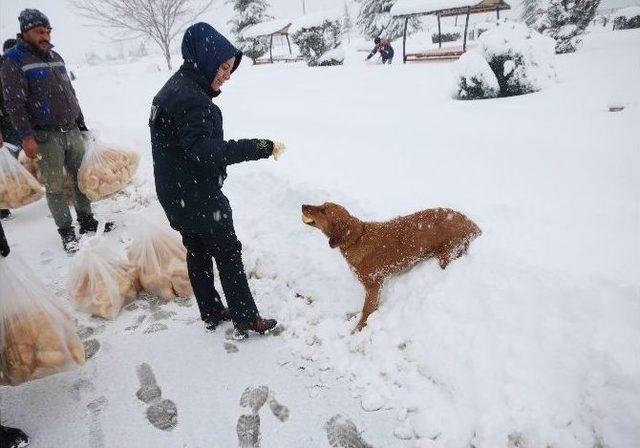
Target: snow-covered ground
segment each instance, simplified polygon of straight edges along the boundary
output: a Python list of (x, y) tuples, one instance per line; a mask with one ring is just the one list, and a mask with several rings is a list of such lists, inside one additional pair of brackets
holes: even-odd
[[(450, 99), (454, 71), (449, 63), (364, 64), (365, 53), (347, 53), (347, 66), (309, 69), (301, 63), (241, 68), (217, 100), (224, 112), (227, 138), (262, 136), (287, 142), (288, 152), (279, 162), (269, 160), (232, 167), (226, 184), (253, 289), (263, 315), (277, 316), (287, 329), (282, 335), (258, 338), (225, 347), (225, 328), (207, 334), (198, 320), (194, 300), (165, 304), (150, 299), (137, 301), (114, 322), (104, 322), (75, 312), (86, 339), (95, 339), (101, 347), (82, 370), (2, 390), (3, 420), (32, 434), (34, 448), (165, 447), (234, 447), (241, 392), (249, 385), (267, 385), (290, 411), (290, 420), (282, 423), (262, 410), (262, 447), (328, 447), (324, 424), (336, 413), (351, 417), (372, 447), (475, 447), (634, 448), (640, 445), (640, 141), (637, 125), (640, 120), (640, 31), (589, 34), (581, 52), (557, 58), (558, 83), (542, 92), (522, 97), (464, 102)], [(426, 208), (446, 206), (461, 210), (479, 224), (485, 234), (472, 244), (469, 255), (442, 271), (433, 263), (425, 263), (386, 285), (381, 308), (361, 334), (349, 335), (355, 321), (344, 316), (361, 308), (363, 291), (338, 252), (331, 250), (322, 234), (300, 223), (300, 204), (338, 201), (363, 219), (380, 220)], [(96, 206), (101, 216), (116, 219), (119, 230), (105, 237), (124, 250), (137, 213), (163, 217), (154, 196), (147, 119), (151, 98), (171, 73), (159, 70), (163, 62), (149, 59), (133, 64), (76, 68), (76, 85), (88, 122), (107, 141), (138, 149), (143, 158), (136, 183), (123, 194)], [(63, 302), (70, 305), (65, 286), (68, 264), (43, 201), (16, 211), (5, 227), (15, 253), (27, 260)], [(169, 433), (150, 426), (136, 392), (140, 385), (135, 371), (141, 363), (149, 363), (165, 398), (175, 402), (179, 424)]]

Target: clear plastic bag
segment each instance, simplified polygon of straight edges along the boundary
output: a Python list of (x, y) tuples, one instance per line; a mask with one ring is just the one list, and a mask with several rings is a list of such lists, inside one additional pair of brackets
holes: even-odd
[(81, 311), (110, 320), (115, 319), (123, 306), (136, 298), (140, 288), (137, 269), (112, 249), (98, 237), (96, 237), (83, 243), (79, 252), (74, 256), (70, 269), (68, 289), (77, 308)]
[(139, 154), (133, 151), (111, 148), (91, 140), (86, 142), (86, 152), (78, 174), (78, 181), (79, 189), (92, 201), (97, 201), (105, 198), (120, 191), (130, 184), (137, 170), (140, 158)]
[(41, 199), (44, 195), (44, 189), (40, 183), (12, 156), (7, 148), (4, 145), (0, 147), (0, 209), (13, 209), (21, 207)]
[[(18, 160), (23, 167), (41, 184), (43, 184), (42, 172), (37, 160), (28, 157), (22, 149), (19, 153)], [(69, 204), (73, 204), (73, 186), (71, 178), (63, 168), (63, 189), (66, 202)]]
[(47, 289), (36, 277), (29, 267), (17, 255), (13, 254), (7, 258), (0, 258), (0, 384), (16, 385), (58, 373), (72, 370), (85, 363), (85, 355), (83, 346), (76, 332), (76, 328), (73, 321)]
[(186, 262), (186, 251), (178, 234), (169, 228), (161, 226), (145, 219), (140, 219), (134, 230), (134, 239), (128, 251), (128, 259), (138, 270), (140, 283), (143, 289), (153, 295), (167, 300), (171, 300), (177, 297), (190, 297), (193, 293), (188, 274)]

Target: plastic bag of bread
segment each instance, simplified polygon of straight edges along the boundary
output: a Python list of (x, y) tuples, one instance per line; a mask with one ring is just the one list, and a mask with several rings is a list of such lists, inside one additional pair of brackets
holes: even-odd
[(3, 145), (0, 149), (0, 209), (13, 209), (21, 207), (41, 199), (44, 195), (44, 189), (40, 183), (12, 156), (7, 148)]
[(171, 300), (177, 297), (190, 297), (193, 293), (188, 274), (186, 262), (186, 250), (183, 245), (179, 234), (168, 227), (164, 227), (145, 219), (140, 219), (133, 233), (134, 239), (128, 251), (129, 261), (138, 269), (140, 285), (146, 291), (153, 295), (167, 300)]
[[(42, 172), (40, 168), (37, 160), (29, 158), (23, 151), (20, 150), (18, 160), (23, 167), (41, 184), (43, 184)], [(71, 177), (67, 173), (65, 169), (63, 172), (63, 189), (66, 202), (69, 204), (73, 204), (73, 185)]]
[(68, 289), (73, 301), (78, 309), (89, 314), (111, 320), (116, 318), (123, 306), (136, 298), (140, 289), (138, 279), (137, 269), (111, 248), (98, 236), (83, 243), (79, 252), (75, 255), (71, 264), (68, 283)]
[(128, 150), (111, 148), (94, 141), (87, 141), (86, 146), (86, 152), (78, 174), (78, 187), (92, 201), (98, 201), (120, 191), (130, 184), (138, 167), (140, 157), (138, 153)]
[(7, 258), (0, 258), (0, 384), (16, 385), (58, 373), (72, 370), (85, 363), (85, 355), (83, 346), (76, 332), (76, 328), (73, 321), (47, 289), (36, 277), (29, 267), (16, 255), (12, 254)]

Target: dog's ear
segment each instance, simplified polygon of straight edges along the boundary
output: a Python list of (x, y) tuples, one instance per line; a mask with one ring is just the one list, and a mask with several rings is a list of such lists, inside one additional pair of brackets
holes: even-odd
[(331, 234), (329, 240), (329, 246), (332, 248), (336, 248), (345, 243), (349, 235), (349, 226), (343, 220), (337, 220), (332, 223), (331, 230)]

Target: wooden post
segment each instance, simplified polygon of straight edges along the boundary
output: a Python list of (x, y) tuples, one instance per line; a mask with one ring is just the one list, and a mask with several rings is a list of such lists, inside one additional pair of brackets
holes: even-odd
[(403, 63), (406, 63), (407, 58), (406, 57), (406, 44), (407, 32), (408, 24), (409, 16), (405, 17), (404, 27), (403, 40)]
[(292, 54), (292, 50), (290, 41), (288, 33), (285, 36), (287, 41), (290, 54), (291, 56)]
[(472, 7), (468, 7), (467, 9), (467, 13), (465, 23), (464, 37), (463, 48), (463, 52), (466, 52), (467, 39), (467, 35), (468, 29), (469, 19), (471, 8)]
[(440, 12), (437, 13), (438, 28), (439, 44), (439, 48), (443, 47), (442, 46), (442, 40), (441, 27), (441, 23)]
[(270, 61), (273, 65), (273, 57), (272, 53), (273, 41), (273, 34), (271, 34), (270, 39), (270, 51), (269, 49), (270, 55)]
[(497, 15), (497, 19), (499, 22), (500, 18), (500, 5), (498, 4), (496, 8)]

